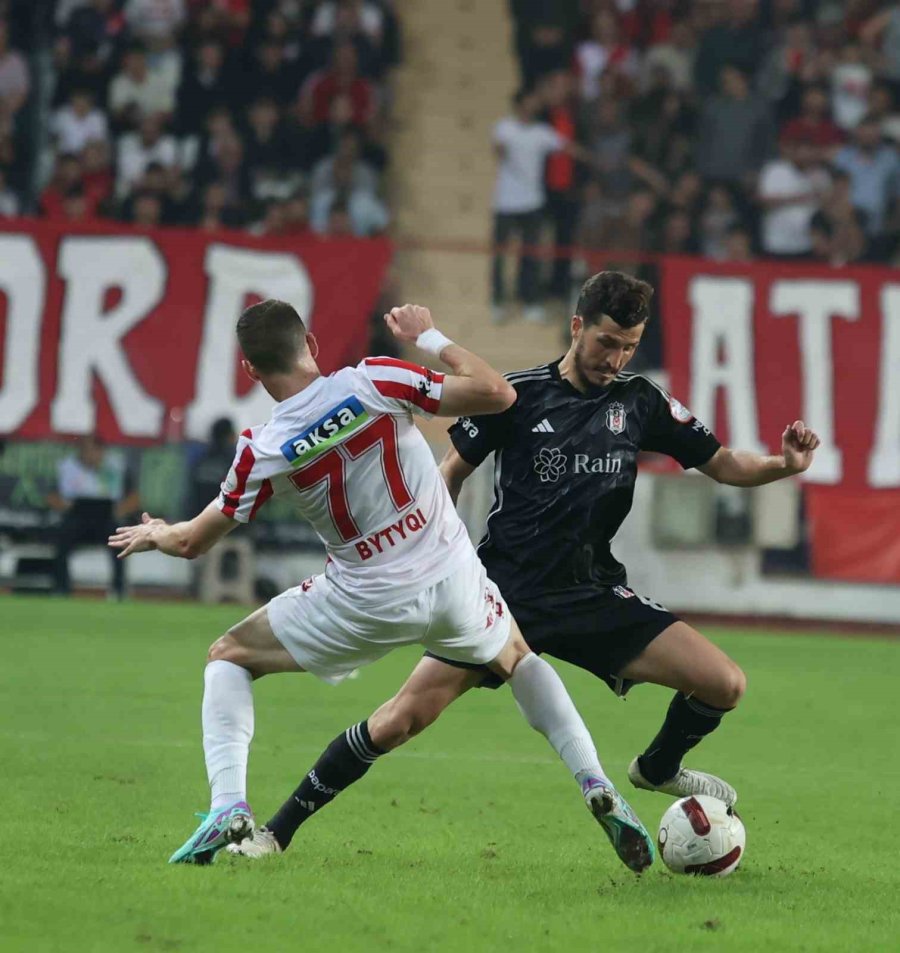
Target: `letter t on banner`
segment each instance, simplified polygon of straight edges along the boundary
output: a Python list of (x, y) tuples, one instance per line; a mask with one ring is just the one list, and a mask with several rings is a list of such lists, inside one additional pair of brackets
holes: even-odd
[(798, 314), (800, 346), (804, 421), (820, 436), (821, 443), (805, 479), (811, 483), (838, 484), (842, 477), (842, 456), (835, 444), (833, 401), (834, 380), (832, 354), (831, 320), (834, 315), (853, 322), (859, 318), (859, 287), (855, 281), (781, 280), (773, 283), (770, 292), (770, 308), (774, 317)]

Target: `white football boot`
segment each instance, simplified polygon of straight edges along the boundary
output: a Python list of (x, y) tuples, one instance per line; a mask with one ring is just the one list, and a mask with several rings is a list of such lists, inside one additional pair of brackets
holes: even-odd
[(655, 785), (642, 776), (637, 757), (629, 765), (627, 772), (629, 780), (637, 788), (664, 793), (680, 798), (695, 795), (704, 795), (719, 799), (729, 806), (733, 806), (737, 800), (737, 792), (732, 786), (719, 777), (706, 773), (681, 767), (672, 778), (661, 784)]
[(251, 836), (238, 843), (229, 844), (226, 849), (228, 853), (256, 859), (269, 855), (284, 853), (273, 833), (263, 826), (254, 830)]

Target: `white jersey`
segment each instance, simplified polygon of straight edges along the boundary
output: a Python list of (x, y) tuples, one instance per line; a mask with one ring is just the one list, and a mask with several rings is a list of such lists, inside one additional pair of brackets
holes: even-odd
[(295, 395), (276, 405), (269, 422), (241, 433), (234, 461), (216, 503), (225, 516), (247, 523), (273, 494), (286, 494), (322, 540), (329, 557), (325, 576), (355, 599), (379, 604), (430, 587), (455, 572), (474, 550), (442, 480), (431, 451), (412, 419), (413, 413), (431, 417), (438, 410), (444, 375), (412, 363), (379, 356), (320, 378)]

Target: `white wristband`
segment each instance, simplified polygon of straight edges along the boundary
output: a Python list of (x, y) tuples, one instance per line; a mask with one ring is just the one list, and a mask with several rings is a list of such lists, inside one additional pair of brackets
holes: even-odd
[(436, 328), (430, 328), (419, 335), (416, 340), (416, 347), (434, 356), (439, 358), (443, 349), (454, 342), (448, 338)]

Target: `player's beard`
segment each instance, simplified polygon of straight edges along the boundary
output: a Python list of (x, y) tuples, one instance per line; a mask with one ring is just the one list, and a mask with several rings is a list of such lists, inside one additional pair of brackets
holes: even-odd
[(574, 371), (583, 390), (587, 395), (592, 396), (605, 392), (612, 382), (612, 379), (607, 383), (596, 383), (592, 381), (586, 370), (586, 362), (584, 353), (585, 349), (583, 339), (576, 343), (574, 355)]

